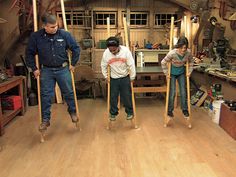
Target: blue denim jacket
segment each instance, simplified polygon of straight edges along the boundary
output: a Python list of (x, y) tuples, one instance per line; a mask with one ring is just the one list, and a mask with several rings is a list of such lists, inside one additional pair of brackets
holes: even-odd
[(42, 65), (48, 66), (55, 67), (61, 66), (64, 62), (68, 61), (68, 55), (67, 51), (68, 49), (72, 52), (71, 63), (74, 67), (77, 62), (78, 62), (80, 53), (80, 49), (75, 40), (71, 35), (70, 33), (60, 29), (57, 30), (56, 34), (47, 34), (44, 29), (42, 29), (38, 31), (31, 34), (28, 45), (26, 51), (26, 62), (29, 67), (34, 71), (38, 69), (36, 66), (35, 59), (35, 55), (37, 54), (39, 58), (39, 64)]

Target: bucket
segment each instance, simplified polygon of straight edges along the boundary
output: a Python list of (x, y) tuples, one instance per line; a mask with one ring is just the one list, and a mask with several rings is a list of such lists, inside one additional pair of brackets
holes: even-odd
[(33, 92), (31, 92), (29, 96), (29, 106), (34, 106), (38, 104), (37, 101), (37, 95)]
[(213, 108), (213, 116), (212, 114), (213, 118), (212, 116), (212, 121), (217, 124), (219, 124), (220, 114), (221, 103), (225, 102), (223, 101), (225, 100), (215, 100), (215, 102), (214, 100), (212, 104)]

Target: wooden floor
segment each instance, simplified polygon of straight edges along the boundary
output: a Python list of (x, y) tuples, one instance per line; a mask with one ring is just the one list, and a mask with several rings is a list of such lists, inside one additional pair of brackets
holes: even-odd
[[(84, 99), (79, 101), (82, 132), (77, 131), (71, 122), (66, 111), (66, 105), (61, 104), (53, 106), (53, 118), (51, 122), (51, 126), (47, 134), (45, 143), (41, 144), (39, 134), (37, 130), (38, 124), (38, 116), (37, 107), (30, 107), (24, 117), (18, 117), (7, 125), (5, 135), (0, 138), (0, 144), (4, 147), (0, 153), (0, 177), (236, 177), (236, 142), (221, 128), (212, 122), (206, 111), (201, 108), (192, 108), (193, 118), (193, 127), (191, 130), (187, 128), (181, 118), (176, 118), (171, 127), (163, 128), (163, 118), (164, 106), (163, 101), (152, 99), (137, 99), (137, 108), (138, 120), (140, 127), (139, 129), (130, 129), (130, 122), (126, 121), (123, 107), (112, 130), (108, 131), (105, 126), (106, 102), (101, 99)], [(180, 111), (176, 110), (174, 113), (176, 117), (181, 117)]]

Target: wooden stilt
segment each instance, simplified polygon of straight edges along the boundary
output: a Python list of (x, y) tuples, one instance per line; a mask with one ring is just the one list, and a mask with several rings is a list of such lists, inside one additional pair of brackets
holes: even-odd
[(111, 128), (110, 113), (110, 67), (108, 64), (107, 71), (107, 129), (109, 130)]
[(170, 84), (170, 71), (171, 63), (168, 63), (168, 69), (167, 84), (166, 99), (165, 113), (164, 118), (164, 127), (167, 127), (170, 120), (169, 116), (168, 115), (168, 108), (169, 98)]
[[(35, 79), (37, 79), (37, 85), (38, 101), (38, 107), (39, 117), (39, 121), (40, 125), (42, 123), (42, 119), (41, 104), (41, 98), (40, 83), (40, 76), (39, 76)], [(37, 5), (36, 0), (33, 0), (33, 10), (34, 26), (34, 30), (35, 32), (38, 31), (38, 27), (37, 14)], [(35, 56), (36, 67), (39, 69), (39, 62), (38, 55)], [(44, 140), (45, 132), (41, 132), (41, 136), (40, 141), (43, 142), (44, 142)]]
[(191, 121), (191, 114), (190, 99), (190, 83), (189, 68), (189, 63), (187, 60), (186, 67), (186, 73), (187, 87), (187, 100), (188, 106), (189, 116), (188, 118), (184, 118), (186, 119), (186, 123), (188, 127), (188, 128), (192, 128)]
[[(110, 120), (110, 67), (108, 64), (107, 69), (107, 129), (109, 130), (111, 129), (112, 123)], [(110, 31), (110, 19), (111, 18), (107, 17), (107, 37), (109, 38), (111, 36)]]
[[(189, 67), (189, 61), (187, 61), (186, 64), (186, 74), (187, 90), (187, 101), (188, 107), (189, 117), (185, 117), (186, 125), (189, 127), (187, 128), (192, 128), (191, 121), (191, 112), (190, 108), (191, 110), (190, 105), (190, 82)], [(187, 24), (187, 18), (188, 17), (184, 16), (184, 31), (185, 37), (189, 38), (188, 37)]]
[[(78, 118), (78, 122), (76, 123), (76, 127), (80, 129), (78, 130), (82, 130), (80, 128), (80, 119), (78, 105), (77, 97), (76, 92), (74, 79), (74, 75), (73, 71), (70, 70), (72, 82), (72, 85), (74, 94), (74, 98), (76, 109), (76, 114)], [(61, 9), (62, 13), (63, 21), (65, 31), (68, 31), (67, 26), (66, 18), (65, 13), (64, 1), (62, 0), (60, 0), (61, 5)], [(68, 51), (69, 64), (71, 67), (71, 57), (69, 52)]]
[[(171, 68), (171, 64), (169, 61), (168, 65), (168, 69), (167, 82), (166, 99), (165, 113), (164, 118), (164, 127), (167, 127), (170, 120), (170, 118), (168, 116), (168, 107), (169, 99), (170, 83), (170, 76)], [(169, 50), (171, 51), (172, 50), (173, 42), (173, 38), (174, 22), (174, 17), (171, 17), (171, 21), (170, 36), (170, 46)]]
[[(133, 85), (133, 81), (131, 81), (131, 92), (132, 98), (133, 114), (133, 119), (130, 119), (133, 121), (131, 121), (134, 128), (138, 128), (137, 122), (136, 111), (135, 97), (134, 92)], [(124, 30), (125, 34), (125, 41), (126, 47), (130, 48), (129, 47), (128, 32), (127, 23), (126, 19), (127, 18), (123, 17)]]
[(136, 109), (135, 98), (133, 86), (133, 81), (131, 81), (131, 88), (132, 100), (133, 112), (133, 116), (132, 123), (134, 128), (137, 129), (138, 128), (136, 114)]

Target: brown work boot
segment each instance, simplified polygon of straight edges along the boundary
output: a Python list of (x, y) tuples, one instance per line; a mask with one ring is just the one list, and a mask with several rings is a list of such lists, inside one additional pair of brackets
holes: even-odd
[(44, 121), (40, 124), (39, 129), (40, 132), (45, 131), (48, 129), (46, 128), (50, 126), (50, 122), (48, 121)]
[(70, 114), (70, 115), (73, 123), (77, 123), (78, 122), (78, 118), (76, 114), (74, 113)]

